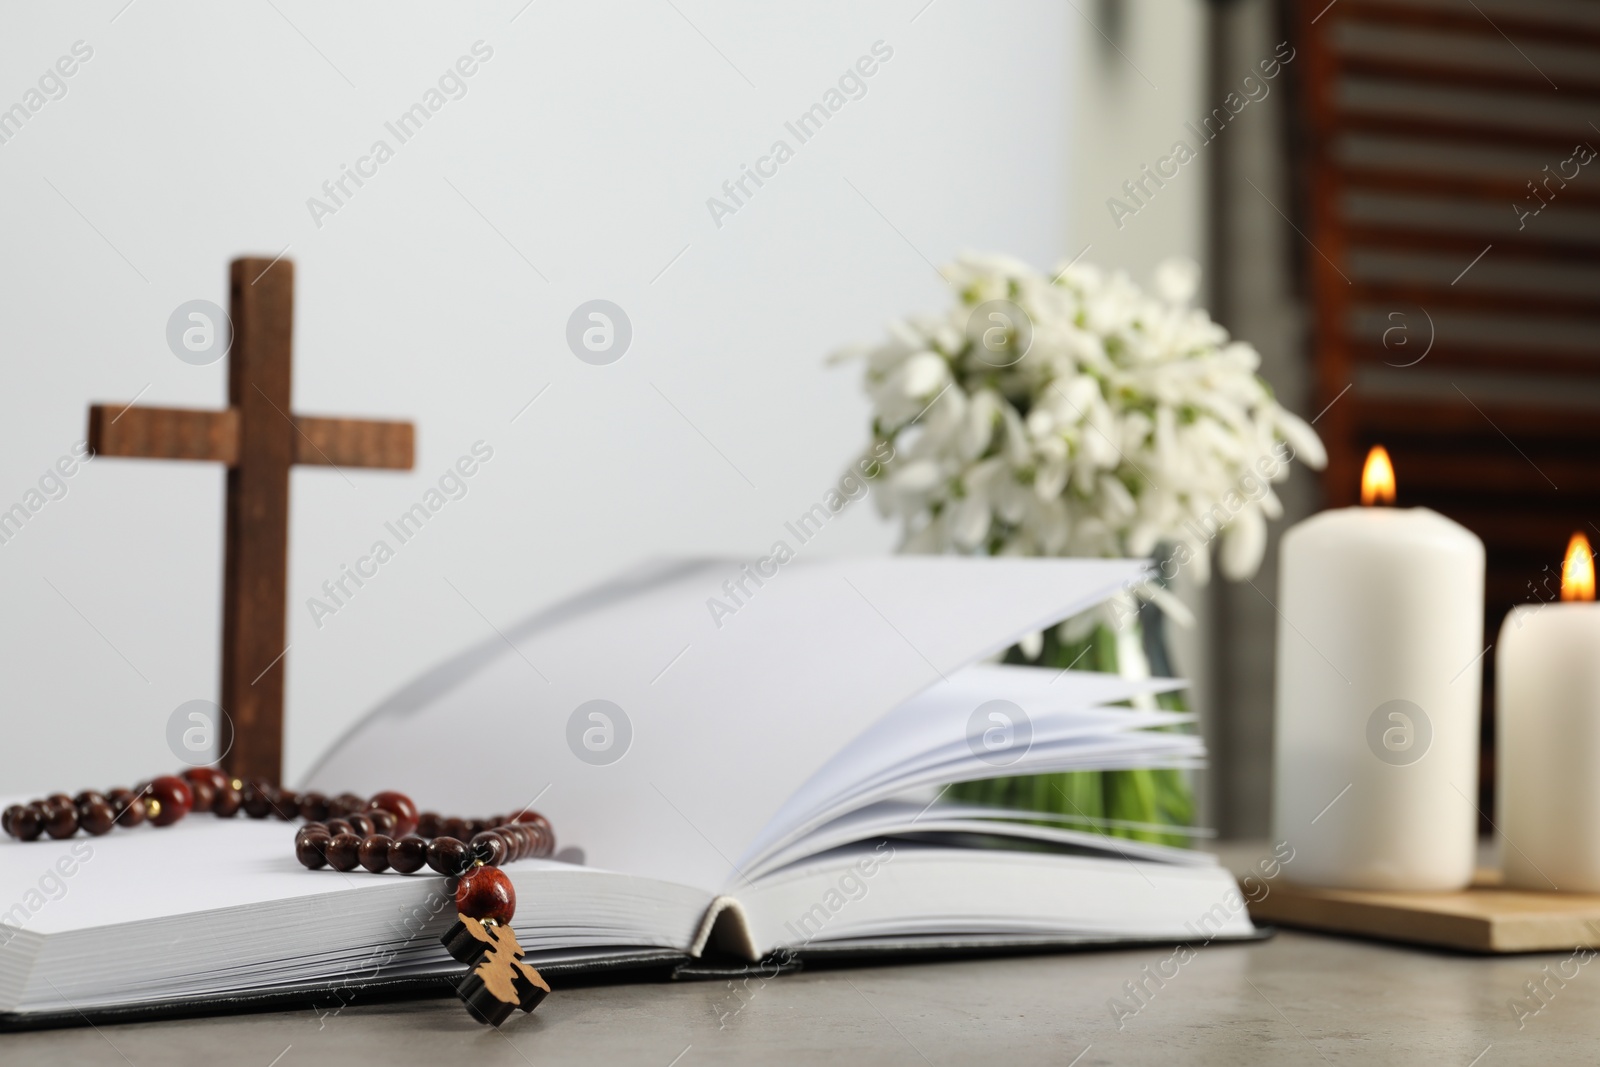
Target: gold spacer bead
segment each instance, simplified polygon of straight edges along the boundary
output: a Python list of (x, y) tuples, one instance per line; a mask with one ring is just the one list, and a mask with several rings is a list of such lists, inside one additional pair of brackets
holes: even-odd
[(146, 800), (147, 812), (147, 818), (154, 819), (160, 816), (162, 808), (160, 801), (153, 797)]
[(242, 790), (244, 784), (242, 780), (238, 778), (233, 778), (230, 782), (231, 789), (237, 790)]

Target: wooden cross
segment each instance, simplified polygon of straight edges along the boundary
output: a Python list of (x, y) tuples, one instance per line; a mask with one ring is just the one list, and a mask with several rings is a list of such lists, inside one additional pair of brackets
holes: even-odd
[(551, 991), (539, 972), (523, 960), (525, 952), (509, 927), (459, 914), (457, 920), (440, 940), (457, 961), (470, 965), (469, 973), (454, 987), (475, 1018), (497, 1027), (517, 1008), (531, 1013)]
[(294, 268), (290, 261), (243, 257), (231, 263), (230, 313), (233, 330), (229, 361), (229, 406), (222, 412), (97, 404), (90, 407), (88, 441), (96, 456), (200, 460), (227, 464), (227, 482), (221, 682), (221, 705), (227, 715), (217, 727), (223, 767), (234, 776), (278, 783), (281, 776), (286, 635), (289, 468), (295, 464), (411, 470), (414, 456), (414, 429), (412, 423), (295, 416), (291, 412), (291, 346)]

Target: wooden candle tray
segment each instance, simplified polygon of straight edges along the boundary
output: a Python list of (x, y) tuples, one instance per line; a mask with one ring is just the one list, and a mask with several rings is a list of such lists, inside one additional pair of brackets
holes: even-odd
[(1555, 951), (1600, 945), (1600, 894), (1549, 892), (1501, 888), (1498, 872), (1480, 871), (1472, 887), (1453, 892), (1410, 892), (1309, 888), (1275, 880), (1268, 895), (1248, 907), (1253, 921), (1480, 953), (1513, 953)]

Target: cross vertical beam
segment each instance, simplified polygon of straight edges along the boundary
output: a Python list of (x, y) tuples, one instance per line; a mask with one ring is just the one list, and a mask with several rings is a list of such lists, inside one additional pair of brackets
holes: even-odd
[(245, 257), (231, 263), (230, 310), (233, 328), (229, 373), (229, 407), (239, 414), (238, 459), (228, 470), (225, 544), (221, 700), (236, 732), (249, 740), (239, 745), (222, 725), (223, 767), (234, 776), (278, 782), (282, 766), (286, 633), (289, 472), (295, 453), (295, 429), (291, 417), (291, 343), (293, 308), (293, 263)]
[(218, 726), (222, 765), (235, 777), (279, 783), (282, 769), (287, 616), (287, 557), (290, 466), (301, 465), (409, 470), (414, 462), (415, 430), (410, 422), (293, 415), (291, 407), (291, 348), (294, 272), (291, 261), (246, 257), (231, 263), (230, 292), (232, 331), (229, 371), (229, 406), (222, 412), (96, 404), (89, 411), (89, 446), (97, 456), (220, 462), (228, 466), (222, 640), (221, 703), (227, 716)]

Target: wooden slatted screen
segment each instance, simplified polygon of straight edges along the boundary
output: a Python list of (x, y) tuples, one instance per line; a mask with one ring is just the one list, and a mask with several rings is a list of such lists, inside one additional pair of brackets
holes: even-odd
[[(1583, 530), (1600, 542), (1600, 301), (1600, 3), (1520, 0), (1306, 0), (1296, 3), (1298, 44), (1305, 50), (1301, 176), (1305, 207), (1304, 250), (1313, 308), (1313, 344), (1322, 432), (1331, 452), (1323, 487), (1330, 507), (1357, 503), (1361, 465), (1370, 445), (1382, 442), (1393, 455), (1402, 505), (1429, 505), (1476, 531), (1489, 547), (1485, 646), (1492, 644), (1511, 605), (1557, 596), (1561, 558), (1572, 531)], [(1485, 742), (1480, 797), (1485, 818), (1493, 809), (1493, 651), (1485, 655)]]

